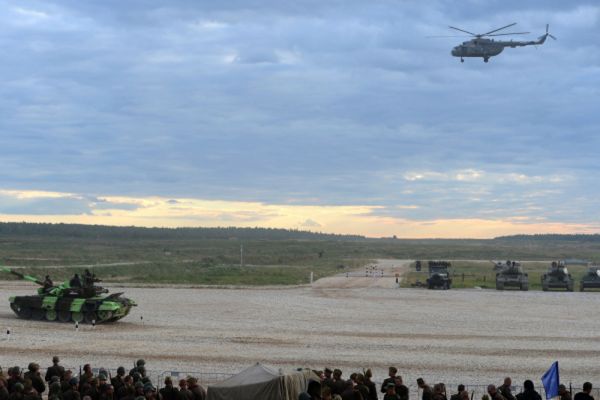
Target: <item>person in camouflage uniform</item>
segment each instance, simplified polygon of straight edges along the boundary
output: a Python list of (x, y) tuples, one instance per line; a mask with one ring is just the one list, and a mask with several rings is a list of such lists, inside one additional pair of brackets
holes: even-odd
[(512, 387), (512, 381), (510, 377), (505, 377), (503, 384), (498, 387), (497, 389), (500, 394), (507, 400), (515, 400), (515, 398), (512, 392), (511, 385)]
[(49, 367), (48, 368), (45, 375), (45, 382), (49, 382), (53, 376), (57, 376), (62, 380), (63, 380), (65, 372), (65, 371), (64, 367), (60, 366), (59, 363), (60, 361), (58, 356), (53, 356), (52, 361), (53, 365)]
[(188, 385), (186, 380), (182, 378), (179, 382), (179, 400), (194, 400), (192, 392), (188, 389)]
[(165, 378), (164, 383), (165, 386), (161, 389), (160, 389), (159, 393), (162, 400), (178, 400), (179, 398), (179, 390), (173, 386), (172, 378), (169, 376)]
[(39, 370), (40, 366), (36, 363), (30, 363), (28, 366), (28, 371), (24, 375), (24, 379), (27, 380), (27, 379), (31, 380), (32, 387), (36, 390), (40, 397), (44, 391), (45, 392), (46, 388), (46, 384), (42, 378)]

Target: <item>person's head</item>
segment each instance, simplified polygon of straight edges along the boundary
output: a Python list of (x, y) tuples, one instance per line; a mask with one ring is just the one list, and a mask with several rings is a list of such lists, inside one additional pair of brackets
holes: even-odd
[(179, 387), (182, 389), (187, 389), (187, 381), (185, 379), (181, 379), (179, 382)]
[(356, 379), (357, 373), (352, 373), (349, 378), (351, 381), (356, 382)]
[(39, 365), (35, 363), (31, 362), (33, 363), (29, 363), (28, 368), (29, 371), (33, 373), (37, 372), (39, 369)]
[(487, 390), (488, 394), (493, 397), (494, 396), (496, 395), (497, 391), (495, 385), (491, 384), (489, 386), (488, 384)]
[(393, 366), (392, 366), (388, 368), (390, 369), (389, 370), (388, 373), (390, 377), (395, 377), (395, 376), (397, 373), (397, 368)]
[(19, 393), (23, 393), (24, 391), (24, 385), (22, 383), (18, 382), (14, 385), (14, 390)]
[(188, 386), (189, 387), (193, 387), (197, 385), (198, 380), (197, 378), (192, 376), (188, 376), (186, 379)]
[(164, 381), (165, 386), (169, 386), (169, 387), (173, 385), (172, 378), (169, 376), (167, 376)]
[(504, 385), (510, 387), (512, 385), (512, 381), (510, 377), (505, 377), (504, 380)]
[(526, 380), (525, 382), (524, 380), (523, 386), (524, 390), (529, 391), (533, 391), (534, 389), (534, 385), (532, 381), (530, 380)]
[(71, 379), (72, 375), (72, 370), (66, 370), (63, 376), (63, 380), (68, 382)]
[(465, 390), (465, 386), (463, 384), (459, 384), (457, 389), (458, 393), (463, 392)]
[(386, 392), (388, 395), (392, 395), (395, 394), (395, 384), (390, 382), (386, 386)]
[(117, 376), (122, 377), (125, 375), (125, 368), (123, 366), (119, 366), (117, 370)]
[(333, 374), (334, 379), (338, 380), (341, 379), (342, 373), (343, 372), (339, 369), (334, 369)]
[(436, 394), (442, 394), (444, 391), (443, 385), (440, 383), (438, 383), (433, 386), (433, 392)]
[(53, 356), (52, 361), (54, 365), (58, 364), (60, 361), (60, 360), (58, 356)]
[(354, 380), (357, 384), (364, 384), (365, 380), (365, 378), (363, 374), (357, 373)]
[(125, 384), (131, 385), (132, 383), (133, 385), (133, 377), (130, 375), (126, 375), (123, 380)]
[(49, 394), (60, 394), (61, 392), (61, 384), (58, 382), (54, 382), (49, 385)]
[(558, 388), (559, 392), (559, 394), (563, 394), (566, 393), (567, 389), (566, 391), (566, 386), (564, 384), (560, 384)]
[(87, 373), (87, 372), (91, 372), (91, 365), (89, 364), (85, 364), (83, 368), (83, 371)]
[(324, 376), (327, 378), (331, 378), (332, 374), (333, 371), (329, 368), (325, 368), (324, 372)]
[(423, 378), (419, 378), (418, 377), (417, 382), (419, 388), (423, 388), (425, 386), (425, 382)]
[(585, 382), (583, 385), (583, 392), (590, 394), (589, 393), (591, 392), (592, 388), (592, 383), (588, 382)]
[(79, 382), (77, 378), (75, 377), (73, 377), (69, 379), (69, 385), (75, 390), (76, 390)]
[(367, 369), (364, 374), (365, 378), (370, 380), (372, 377), (372, 373), (371, 369)]

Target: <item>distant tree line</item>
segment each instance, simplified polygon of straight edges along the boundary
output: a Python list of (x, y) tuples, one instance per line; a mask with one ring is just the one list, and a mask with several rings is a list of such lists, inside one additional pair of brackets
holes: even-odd
[(493, 240), (500, 241), (515, 241), (522, 242), (526, 241), (545, 242), (577, 242), (600, 243), (600, 234), (539, 234), (527, 235), (521, 234), (523, 235), (515, 235), (498, 237)]
[(349, 241), (365, 240), (365, 236), (355, 235), (343, 235), (288, 229), (263, 228), (217, 227), (171, 228), (151, 228), (130, 226), (126, 227), (101, 225), (34, 223), (26, 223), (0, 222), (0, 237), (5, 235), (48, 236), (102, 239), (229, 239), (256, 240), (326, 240)]

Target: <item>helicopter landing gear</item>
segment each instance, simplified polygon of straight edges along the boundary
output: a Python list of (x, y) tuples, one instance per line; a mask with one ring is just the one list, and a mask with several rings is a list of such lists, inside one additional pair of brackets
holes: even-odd
[(462, 62), (460, 63), (464, 63), (464, 58), (461, 57), (460, 61)]
[(487, 63), (488, 63), (489, 59), (489, 57), (484, 57), (484, 62)]

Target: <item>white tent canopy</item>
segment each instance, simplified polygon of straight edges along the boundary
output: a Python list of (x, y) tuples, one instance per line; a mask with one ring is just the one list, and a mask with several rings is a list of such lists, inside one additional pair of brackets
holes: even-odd
[(256, 399), (269, 400), (297, 400), (300, 393), (306, 391), (309, 380), (318, 380), (318, 377), (310, 371), (302, 371), (289, 374), (284, 374), (258, 363), (219, 383), (209, 386), (207, 392), (207, 400), (252, 400)]

